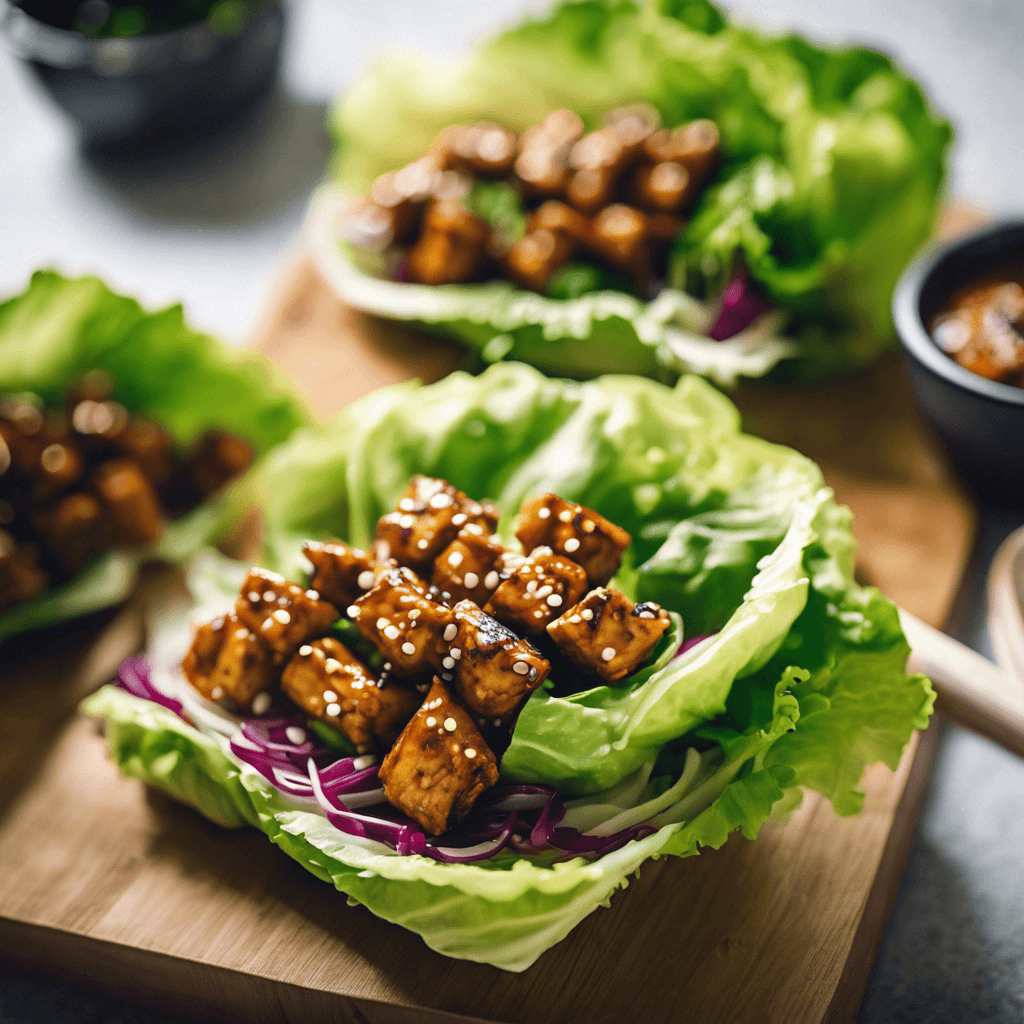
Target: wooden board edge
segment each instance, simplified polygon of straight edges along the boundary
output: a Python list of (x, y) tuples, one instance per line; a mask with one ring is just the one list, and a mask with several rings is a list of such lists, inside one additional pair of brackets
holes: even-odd
[(18, 967), (29, 976), (71, 982), (94, 994), (197, 1022), (252, 1022), (256, 1024), (283, 1024), (289, 1022), (336, 1024), (496, 1024), (490, 1020), (413, 1006), (367, 1000), (278, 981), (216, 965), (9, 918), (0, 918), (0, 962)]
[(917, 735), (917, 746), (907, 782), (893, 818), (891, 829), (871, 888), (868, 892), (858, 926), (841, 975), (821, 1024), (852, 1024), (857, 1020), (870, 976), (899, 891), (916, 832), (919, 813), (927, 791), (937, 751), (940, 724), (934, 716), (928, 729)]

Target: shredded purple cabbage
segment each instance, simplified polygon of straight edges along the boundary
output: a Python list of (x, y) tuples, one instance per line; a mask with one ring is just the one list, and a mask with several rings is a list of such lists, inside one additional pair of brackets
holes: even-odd
[(771, 309), (770, 304), (757, 292), (746, 270), (741, 269), (727, 287), (722, 297), (721, 308), (717, 318), (707, 334), (714, 341), (724, 341), (740, 333), (752, 324), (757, 318)]
[[(558, 827), (566, 812), (556, 789), (539, 783), (493, 787), (478, 800), (470, 817), (440, 837), (427, 836), (417, 823), (388, 804), (378, 777), (378, 758), (370, 756), (338, 758), (308, 730), (304, 716), (300, 715), (247, 719), (229, 741), (231, 752), (286, 795), (316, 803), (334, 827), (349, 835), (381, 842), (402, 855), (421, 854), (444, 863), (468, 863), (485, 860), (507, 848), (531, 856), (554, 849), (565, 853), (563, 858), (581, 856), (594, 859), (657, 831), (649, 824), (636, 825), (608, 836), (589, 836), (574, 828)], [(150, 681), (150, 666), (145, 656), (136, 656), (123, 662), (118, 671), (118, 686), (128, 692), (162, 705), (187, 720), (181, 703), (158, 690)], [(705, 637), (696, 637), (679, 647), (681, 652)]]
[(697, 635), (684, 640), (680, 645), (673, 656), (673, 659), (677, 658), (704, 640), (716, 634), (706, 634), (704, 635)]

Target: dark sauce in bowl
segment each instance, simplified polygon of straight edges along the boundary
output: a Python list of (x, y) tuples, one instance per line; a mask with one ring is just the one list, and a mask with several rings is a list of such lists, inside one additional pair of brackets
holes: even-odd
[(987, 379), (1024, 387), (1024, 264), (1015, 264), (987, 274), (954, 291), (928, 324), (932, 339), (939, 348), (963, 367)]
[(18, 0), (16, 6), (38, 21), (56, 28), (79, 32), (89, 38), (132, 38), (142, 35), (171, 31), (204, 21), (217, 34), (237, 33), (250, 20), (255, 4), (250, 0), (138, 0)]

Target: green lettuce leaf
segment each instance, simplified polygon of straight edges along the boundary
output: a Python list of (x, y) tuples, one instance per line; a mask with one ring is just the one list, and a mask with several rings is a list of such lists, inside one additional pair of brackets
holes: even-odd
[[(657, 832), (592, 862), (503, 854), (478, 864), (445, 865), (424, 857), (401, 857), (353, 843), (316, 813), (295, 806), (223, 750), (224, 762), (197, 751), (207, 788), (187, 774), (178, 783), (139, 752), (145, 733), (113, 747), (124, 773), (182, 791), (182, 798), (199, 807), (225, 779), (215, 810), (225, 820), (238, 797), (236, 772), (261, 829), (301, 864), (386, 919), (416, 932), (439, 952), (521, 971), (622, 885), (649, 855), (687, 855), (719, 846), (737, 829), (752, 839), (771, 814), (795, 807), (804, 786), (825, 794), (841, 814), (858, 810), (864, 765), (881, 760), (894, 767), (913, 730), (926, 724), (933, 698), (927, 679), (905, 675), (907, 650), (894, 606), (876, 591), (854, 585), (851, 514), (836, 504), (813, 463), (794, 452), (742, 434), (733, 405), (705, 381), (687, 376), (673, 388), (634, 377), (608, 377), (584, 384), (549, 379), (522, 364), (506, 363), (473, 377), (459, 372), (432, 386), (400, 385), (363, 398), (321, 429), (300, 431), (272, 453), (245, 486), (265, 512), (265, 564), (303, 581), (302, 538), (337, 536), (364, 547), (414, 472), (444, 476), (470, 495), (497, 500), (505, 532), (524, 497), (549, 489), (579, 501), (624, 525), (634, 537), (615, 583), (636, 599), (654, 596), (673, 613), (673, 627), (647, 665), (621, 683), (574, 694), (558, 677), (526, 701), (501, 765), (504, 778), (554, 783), (568, 800), (567, 822), (584, 830), (624, 814), (630, 824), (651, 820)], [(244, 567), (205, 553), (194, 563), (189, 585), (200, 605), (230, 601)], [(190, 608), (155, 636), (150, 656), (172, 666), (187, 645)], [(110, 721), (132, 720), (137, 707), (116, 691), (104, 690), (85, 709)], [(680, 639), (704, 634), (708, 637), (676, 658)], [(148, 710), (173, 721), (176, 738), (190, 730), (167, 711)], [(239, 820), (253, 820), (245, 803), (233, 812)]]
[(787, 343), (767, 331), (729, 344), (706, 339), (707, 316), (663, 317), (664, 308), (611, 291), (564, 301), (546, 300), (494, 284), (435, 288), (374, 282), (374, 271), (336, 241), (336, 203), (322, 196), (312, 215), (319, 263), (347, 301), (376, 314), (409, 320), (461, 340), (491, 361), (509, 356), (565, 376), (584, 377), (627, 370), (665, 378), (686, 369), (726, 383), (766, 374), (782, 359), (789, 374), (819, 374), (847, 370), (868, 362), (893, 340), (888, 301), (898, 273), (931, 230), (944, 174), (950, 127), (930, 109), (919, 87), (887, 58), (863, 49), (816, 48), (797, 38), (770, 38), (728, 25), (710, 3), (643, 0), (569, 0), (540, 20), (526, 21), (453, 61), (403, 51), (384, 58), (344, 91), (333, 111), (335, 185), (343, 193), (363, 193), (376, 175), (417, 158), (448, 124), (491, 118), (520, 131), (557, 107), (574, 108), (592, 128), (611, 107), (644, 100), (658, 107), (668, 125), (708, 116), (720, 126), (724, 161), (676, 246), (669, 294), (679, 306), (683, 288), (702, 298), (718, 294), (740, 263), (746, 266), (761, 291), (790, 317)]
[[(144, 311), (135, 300), (115, 294), (96, 278), (69, 279), (43, 270), (34, 274), (26, 292), (0, 303), (0, 392), (34, 391), (50, 403), (61, 403), (66, 388), (92, 368), (110, 372), (118, 399), (133, 413), (146, 415), (164, 424), (180, 444), (187, 444), (209, 427), (217, 427), (239, 434), (263, 454), (309, 420), (304, 411), (279, 382), (271, 366), (257, 356), (228, 349), (210, 337), (187, 327), (180, 305), (154, 313)], [(156, 547), (147, 551), (116, 551), (104, 555), (71, 580), (35, 600), (0, 613), (0, 642), (25, 631), (49, 625), (118, 603), (131, 591), (139, 563), (152, 557), (179, 562), (223, 531), (241, 511), (234, 503), (216, 498), (168, 526)]]

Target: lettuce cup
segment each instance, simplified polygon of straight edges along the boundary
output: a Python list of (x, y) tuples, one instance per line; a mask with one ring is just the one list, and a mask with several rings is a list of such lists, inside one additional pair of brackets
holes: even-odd
[(0, 304), (0, 644), (20, 634), (117, 604), (131, 592), (139, 565), (149, 559), (181, 561), (228, 529), (243, 510), (224, 500), (223, 488), (308, 419), (302, 407), (278, 384), (269, 365), (256, 356), (231, 351), (185, 324), (180, 306), (149, 314), (132, 299), (114, 294), (95, 278), (67, 279), (50, 272), (38, 272), (25, 292)]
[[(851, 515), (836, 503), (813, 463), (793, 451), (744, 435), (730, 401), (697, 377), (685, 376), (672, 388), (636, 377), (605, 377), (583, 384), (549, 379), (523, 364), (505, 363), (474, 377), (459, 372), (432, 386), (401, 385), (366, 396), (321, 429), (299, 431), (246, 480), (245, 492), (263, 510), (265, 543), (256, 570), (205, 552), (189, 568), (192, 605), (162, 609), (145, 660), (125, 663), (119, 683), (99, 689), (82, 707), (105, 723), (108, 751), (123, 773), (160, 788), (224, 826), (254, 826), (315, 875), (444, 954), (521, 972), (611, 896), (648, 857), (718, 848), (736, 829), (752, 840), (768, 817), (795, 808), (805, 787), (824, 793), (839, 814), (857, 814), (864, 798), (857, 788), (866, 765), (880, 760), (894, 768), (914, 729), (926, 726), (934, 698), (927, 678), (905, 674), (908, 651), (894, 605), (877, 591), (854, 584)], [(636, 661), (613, 673), (617, 649), (600, 649), (591, 662), (599, 672), (574, 671), (541, 634), (516, 668), (507, 678), (526, 680), (513, 727), (491, 744), (496, 769), (480, 784), (473, 809), (437, 824), (417, 805), (404, 815), (387, 790), (395, 756), (372, 744), (354, 749), (329, 722), (343, 710), (339, 687), (285, 688), (294, 700), (246, 697), (246, 707), (189, 683), (182, 662), (201, 638), (195, 625), (234, 610), (250, 626), (231, 634), (243, 646), (261, 629), (278, 644), (303, 615), (317, 619), (318, 641), (292, 635), (298, 667), (321, 647), (340, 658), (376, 628), (413, 657), (417, 650), (372, 603), (389, 573), (419, 617), (434, 615), (447, 643), (462, 635), (446, 616), (487, 615), (468, 602), (417, 585), (410, 569), (355, 569), (348, 584), (359, 594), (330, 627), (321, 605), (330, 591), (321, 555), (358, 558), (378, 544), (430, 546), (416, 516), (448, 505), (410, 497), (427, 477), (446, 495), (479, 503), (465, 510), (489, 544), (511, 551), (520, 537), (527, 564), (552, 548), (531, 548), (538, 538), (584, 563), (587, 581), (557, 606), (570, 623), (584, 589), (598, 584), (658, 634)], [(416, 711), (396, 745), (416, 727), (467, 730), (473, 701), (459, 686), (468, 651), (447, 648), (433, 680), (418, 690), (380, 668), (379, 689), (406, 685)], [(616, 559), (587, 563), (578, 538), (596, 529), (616, 539)], [(495, 590), (484, 606), (501, 617)]]
[[(414, 323), (462, 342), (487, 360), (522, 359), (551, 374), (585, 379), (606, 372), (634, 372), (670, 380), (686, 370), (725, 384), (771, 372), (800, 377), (848, 372), (871, 361), (894, 340), (888, 301), (902, 268), (933, 227), (943, 176), (950, 126), (933, 112), (917, 84), (884, 56), (865, 49), (822, 49), (795, 37), (770, 38), (732, 25), (709, 3), (583, 0), (503, 32), (458, 59), (441, 61), (413, 53), (395, 53), (372, 66), (339, 96), (332, 120), (337, 145), (332, 184), (313, 203), (309, 228), (321, 270), (347, 302), (370, 313)], [(579, 231), (543, 207), (553, 202), (586, 222)], [(423, 220), (422, 245), (409, 239), (411, 203)], [(653, 140), (641, 139), (628, 115), (639, 111)], [(645, 232), (647, 253), (622, 241)], [(456, 225), (452, 201), (473, 216)], [(624, 148), (605, 145), (624, 126)], [(398, 223), (387, 217), (402, 202)]]

